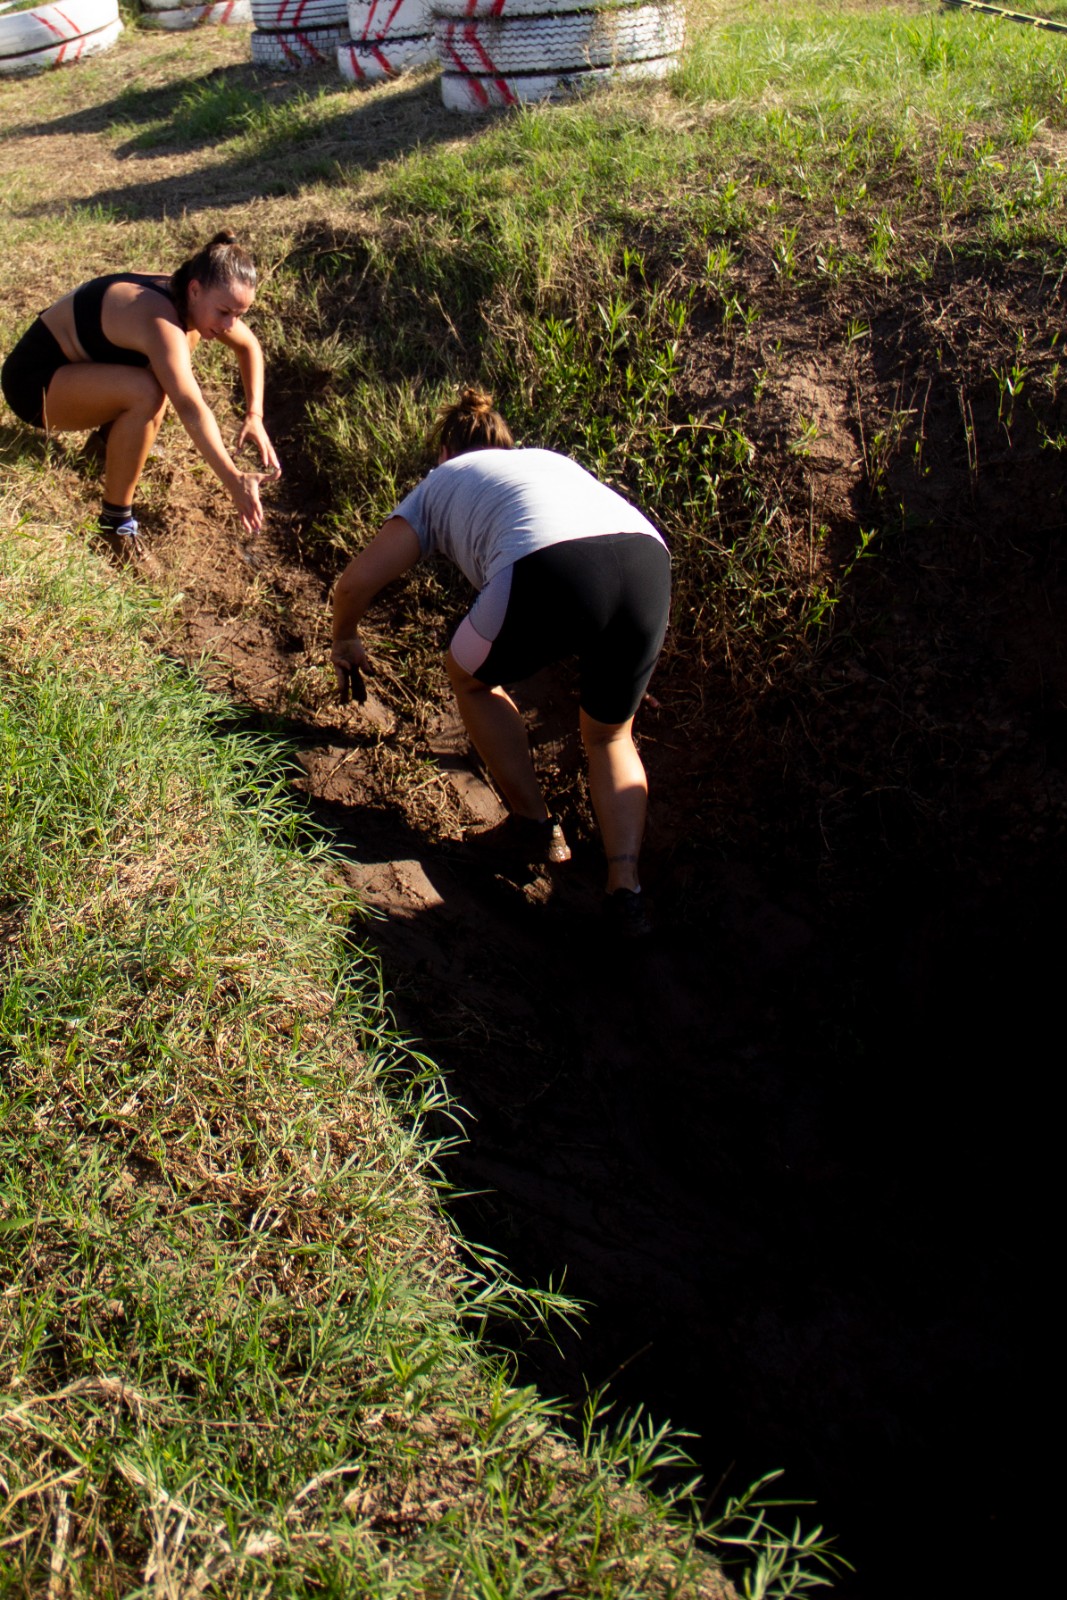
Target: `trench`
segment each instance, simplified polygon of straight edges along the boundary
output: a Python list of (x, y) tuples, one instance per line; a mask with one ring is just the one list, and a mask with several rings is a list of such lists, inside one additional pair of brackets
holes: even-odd
[[(321, 677), (326, 585), (301, 546), (302, 515), (275, 512), (258, 545), (188, 513), (170, 564), (181, 573), (190, 656), (212, 652), (218, 688), (298, 760), (302, 803), (336, 843), (352, 888), (381, 916), (358, 930), (379, 956), (398, 1023), (443, 1072), (467, 1136), (446, 1163), (459, 1232), (495, 1250), (522, 1283), (559, 1283), (589, 1306), (579, 1330), (493, 1329), (514, 1351), (519, 1378), (577, 1405), (591, 1389), (685, 1431), (714, 1505), (774, 1468), (807, 1525), (822, 1522), (857, 1569), (834, 1587), (845, 1600), (1014, 1592), (1036, 1543), (1019, 1490), (1047, 1402), (1051, 1235), (1061, 908), (1067, 883), (1067, 592), (1060, 464), (1029, 435), (976, 485), (967, 478), (947, 401), (940, 455), (931, 400), (921, 481), (894, 480), (893, 493), (922, 511), (887, 535), (886, 554), (850, 575), (830, 644), (785, 666), (757, 696), (709, 665), (695, 711), (693, 664), (675, 658), (652, 685), (662, 708), (642, 710), (639, 730), (652, 796), (643, 874), (657, 926), (651, 940), (609, 948), (598, 923), (600, 855), (581, 792), (570, 688), (564, 672), (522, 687), (539, 763), (559, 796), (575, 860), (552, 876), (521, 884), (471, 866), (454, 846), (464, 824), (498, 815), (435, 691), (383, 677), (368, 713), (337, 709)], [(376, 625), (408, 660), (423, 650), (438, 592), (420, 614), (410, 587)]]
[(467, 1141), (445, 1162), (461, 1233), (495, 1250), (526, 1284), (559, 1283), (589, 1305), (584, 1325), (551, 1341), (507, 1326), (494, 1331), (514, 1352), (520, 1377), (578, 1406), (591, 1389), (682, 1429), (716, 1504), (767, 1470), (782, 1468), (781, 1494), (817, 1503), (799, 1514), (832, 1530), (855, 1569), (834, 1591), (857, 1600), (1009, 1585), (1017, 1554), (1009, 1518), (1023, 1437), (1035, 1218), (1042, 1210), (1031, 1101), (1004, 1088), (1004, 1067), (1049, 1037), (1054, 955), (1046, 936), (1057, 898), (1046, 878), (984, 888), (971, 875), (914, 873), (834, 915), (821, 906), (813, 872), (771, 877), (758, 861), (664, 845), (656, 825), (657, 742), (645, 738), (654, 805), (645, 877), (659, 925), (651, 940), (607, 946), (595, 918), (600, 865), (594, 839), (580, 839), (571, 865), (526, 885), (468, 866), (454, 849), (322, 798), (309, 802), (349, 857), (351, 882), (391, 914), (370, 927), (400, 1025), (439, 1065), (462, 1117)]

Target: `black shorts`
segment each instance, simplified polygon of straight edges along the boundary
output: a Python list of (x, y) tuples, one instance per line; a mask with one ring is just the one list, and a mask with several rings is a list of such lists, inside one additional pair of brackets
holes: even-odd
[(549, 546), (517, 561), (512, 569), (511, 588), (503, 624), (475, 677), (491, 686), (523, 680), (550, 663), (572, 656), (579, 657), (581, 707), (592, 719), (609, 724), (624, 723), (636, 712), (662, 647), (667, 625), (670, 595), (670, 559), (664, 544), (651, 536), (634, 532), (570, 540)]
[(46, 392), (56, 371), (69, 363), (55, 337), (38, 317), (6, 359), (0, 372), (0, 387), (9, 407), (22, 421), (39, 428), (45, 426), (44, 403)]

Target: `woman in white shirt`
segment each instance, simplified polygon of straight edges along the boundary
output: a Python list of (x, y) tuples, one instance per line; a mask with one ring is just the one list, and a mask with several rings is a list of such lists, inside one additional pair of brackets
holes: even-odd
[(425, 556), (441, 553), (463, 571), (479, 594), (451, 641), (446, 664), (465, 727), (509, 806), (510, 814), (491, 842), (530, 862), (563, 862), (571, 857), (561, 827), (551, 816), (536, 777), (522, 716), (504, 688), (565, 657), (577, 656), (580, 670), (580, 728), (588, 763), (590, 789), (607, 857), (607, 910), (624, 934), (648, 932), (637, 873), (647, 807), (647, 778), (632, 736), (633, 720), (663, 644), (670, 601), (670, 561), (662, 536), (640, 512), (570, 459), (551, 451), (515, 448), (510, 431), (487, 394), (467, 388), (457, 403), (442, 410), (434, 435), (440, 463), (398, 506), (369, 545), (349, 563), (335, 587), (333, 661), (341, 681), (371, 666), (357, 627), (378, 592)]

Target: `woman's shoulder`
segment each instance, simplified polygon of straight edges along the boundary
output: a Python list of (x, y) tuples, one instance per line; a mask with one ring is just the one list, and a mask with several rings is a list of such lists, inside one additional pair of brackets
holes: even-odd
[(119, 290), (117, 298), (134, 303), (140, 300), (147, 294), (160, 296), (173, 305), (170, 275), (164, 273), (133, 271), (115, 271), (84, 281), (73, 293), (81, 299), (101, 299), (112, 291)]

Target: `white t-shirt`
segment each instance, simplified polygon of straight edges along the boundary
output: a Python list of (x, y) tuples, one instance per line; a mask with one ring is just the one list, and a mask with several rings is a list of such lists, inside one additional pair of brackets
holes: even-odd
[(454, 563), (480, 592), (496, 574), (533, 552), (563, 541), (627, 532), (640, 533), (664, 542), (658, 530), (620, 495), (568, 458), (546, 449), (489, 449), (472, 450), (433, 469), (398, 505), (392, 514), (405, 519), (416, 533), (423, 555), (442, 554)]

